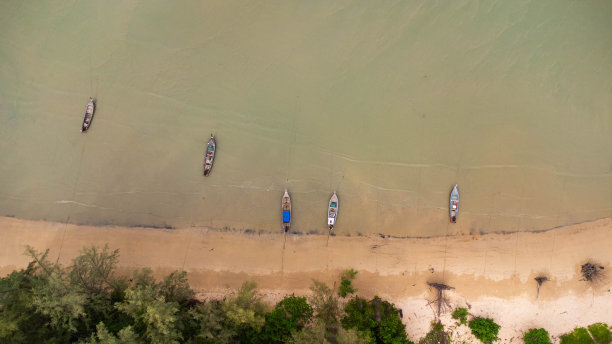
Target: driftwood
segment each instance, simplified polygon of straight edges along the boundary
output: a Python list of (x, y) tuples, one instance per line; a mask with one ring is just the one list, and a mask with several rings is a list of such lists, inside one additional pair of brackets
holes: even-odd
[(539, 295), (540, 288), (543, 283), (549, 281), (549, 278), (545, 276), (539, 276), (535, 278), (535, 280), (537, 283), (537, 291), (536, 300), (538, 299)]
[(444, 284), (431, 282), (427, 282), (427, 284), (431, 287), (436, 289), (437, 291), (437, 298), (429, 303), (437, 303), (437, 313), (438, 319), (440, 315), (442, 310), (445, 310), (448, 305), (449, 307), (449, 303), (448, 301), (444, 296), (443, 292), (446, 290), (455, 289), (452, 287)]
[(581, 266), (581, 272), (584, 280), (588, 282), (596, 282), (604, 277), (604, 272), (603, 274), (604, 267), (595, 263), (589, 262), (587, 262)]

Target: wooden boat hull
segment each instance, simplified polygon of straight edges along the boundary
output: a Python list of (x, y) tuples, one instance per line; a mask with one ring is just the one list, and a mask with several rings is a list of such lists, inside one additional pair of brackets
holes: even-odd
[(291, 223), (291, 200), (287, 190), (286, 189), (281, 202), (282, 219), (284, 232), (288, 232), (289, 231)]
[(86, 133), (89, 129), (91, 125), (91, 121), (92, 122), (95, 109), (95, 106), (93, 98), (90, 98), (89, 102), (88, 102), (83, 120), (81, 132)]
[(206, 153), (205, 151), (204, 157), (203, 172), (204, 176), (209, 176), (213, 166), (215, 154), (216, 152), (216, 144), (213, 133), (211, 136), (207, 144)]
[(450, 214), (450, 220), (452, 223), (456, 223), (456, 221), (459, 210), (458, 205), (459, 207), (459, 193), (457, 189), (457, 184), (455, 184), (451, 192), (450, 197), (450, 202), (449, 206)]
[(336, 224), (338, 209), (339, 204), (337, 195), (335, 191), (334, 192), (330, 199), (328, 206), (328, 224), (329, 230), (333, 230), (333, 229)]

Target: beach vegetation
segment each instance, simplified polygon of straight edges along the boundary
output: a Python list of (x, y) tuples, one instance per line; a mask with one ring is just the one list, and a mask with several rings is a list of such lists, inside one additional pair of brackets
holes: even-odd
[(369, 301), (365, 299), (356, 296), (347, 302), (344, 308), (345, 315), (342, 319), (342, 326), (347, 329), (353, 329), (366, 334), (370, 337), (370, 343), (411, 343), (407, 338), (405, 327), (401, 320), (399, 310), (392, 304), (377, 297)]
[(115, 335), (107, 329), (103, 322), (100, 322), (96, 327), (96, 333), (91, 335), (88, 339), (82, 341), (82, 343), (87, 344), (136, 344), (140, 343), (136, 335), (131, 326), (126, 327), (119, 331), (118, 335)]
[(455, 319), (459, 320), (460, 324), (464, 325), (467, 324), (467, 319), (468, 311), (466, 308), (460, 307), (454, 310), (452, 314), (452, 318)]
[(176, 326), (178, 309), (178, 304), (175, 302), (166, 302), (165, 298), (152, 286), (143, 286), (131, 287), (126, 292), (124, 301), (115, 305), (115, 308), (126, 314), (132, 318), (136, 330), (140, 335), (141, 339), (149, 343), (159, 344), (166, 343), (177, 343), (181, 336)]
[(192, 325), (194, 329), (192, 336), (186, 336), (183, 338), (191, 338), (191, 342), (196, 343), (211, 344), (216, 343), (223, 344), (234, 343), (237, 333), (234, 328), (229, 325), (229, 321), (224, 311), (224, 302), (221, 300), (212, 300), (199, 304), (188, 311), (192, 319)]
[(292, 295), (286, 297), (278, 303), (276, 305), (272, 312), (265, 315), (265, 322), (260, 335), (261, 341), (267, 343), (284, 343), (291, 339), (291, 333), (300, 331), (312, 320), (313, 314), (313, 308), (307, 302), (306, 297), (298, 297)]
[[(138, 343), (183, 343), (214, 344), (247, 343), (251, 344), (274, 343), (364, 343), (379, 344), (388, 343), (409, 344), (399, 308), (378, 297), (368, 300), (354, 296), (345, 304), (338, 290), (318, 281), (313, 281), (309, 298), (289, 295), (274, 305), (264, 302), (254, 282), (246, 282), (235, 292), (222, 299), (196, 300), (185, 271), (174, 271), (160, 278), (149, 268), (135, 269), (130, 276), (121, 276), (116, 272), (120, 251), (102, 247), (89, 246), (82, 249), (78, 257), (74, 258), (69, 266), (64, 266), (49, 259), (49, 251), (39, 252), (29, 246), (25, 254), (31, 259), (27, 267), (0, 278), (0, 343), (65, 343), (74, 342), (91, 344)], [(341, 280), (353, 281), (357, 272), (351, 268), (340, 276)], [(349, 283), (346, 296), (356, 291)]]
[(525, 333), (523, 338), (525, 344), (552, 344), (548, 331), (542, 328), (538, 328), (540, 329), (531, 329)]
[(451, 338), (450, 334), (444, 331), (444, 326), (440, 322), (434, 321), (431, 324), (431, 330), (427, 333), (425, 337), (421, 338), (418, 343), (421, 344), (440, 344), (451, 343)]
[(580, 327), (581, 328), (576, 328), (571, 332), (560, 336), (560, 344), (595, 344), (593, 339), (586, 328)]
[(612, 333), (608, 325), (604, 323), (594, 323), (596, 324), (589, 325), (588, 328), (589, 331), (596, 344), (608, 344), (612, 343)]
[(342, 313), (338, 298), (332, 289), (324, 283), (313, 279), (313, 284), (310, 289), (312, 294), (308, 299), (314, 310), (316, 319), (325, 325), (327, 333), (333, 333), (337, 331), (340, 323), (340, 317)]
[(341, 318), (343, 312), (336, 292), (324, 283), (319, 281), (313, 280), (313, 285), (310, 287), (312, 294), (308, 299), (309, 303), (312, 307), (314, 315), (313, 319), (308, 326), (304, 326), (301, 330), (292, 333), (291, 343), (361, 343), (365, 344), (371, 342), (368, 334), (360, 332), (354, 329), (346, 329), (341, 324)]
[(469, 326), (473, 335), (483, 343), (486, 344), (490, 344), (498, 340), (498, 333), (501, 325), (496, 324), (493, 319), (481, 317), (476, 317), (469, 322)]
[(370, 338), (366, 335), (352, 329), (347, 330), (341, 327), (339, 327), (335, 333), (330, 334), (326, 328), (325, 324), (318, 320), (316, 320), (311, 326), (307, 327), (300, 331), (293, 333), (291, 339), (286, 343), (297, 344), (312, 343), (329, 344), (333, 343), (340, 344), (366, 344), (371, 343)]
[(352, 285), (352, 281), (355, 277), (357, 273), (358, 272), (351, 268), (341, 274), (341, 282), (339, 288), (339, 295), (344, 298), (345, 297), (349, 294), (352, 294), (356, 292), (356, 290)]
[(257, 292), (256, 286), (256, 282), (244, 282), (237, 294), (226, 299), (223, 306), (223, 310), (226, 320), (226, 324), (236, 332), (236, 336), (239, 342), (249, 342), (250, 338), (257, 338), (265, 322), (265, 315), (268, 309), (268, 305), (263, 302)]

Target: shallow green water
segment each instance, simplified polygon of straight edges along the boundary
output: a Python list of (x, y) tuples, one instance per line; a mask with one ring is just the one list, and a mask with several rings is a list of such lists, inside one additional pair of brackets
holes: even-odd
[[(340, 234), (377, 233), (417, 236), (475, 232), (538, 230), (612, 215), (612, 3), (608, 1), (536, 1), (368, 2), (293, 1), (277, 2), (215, 1), (211, 2), (113, 1), (4, 1), (0, 3), (0, 215), (91, 224), (228, 227), (280, 231), (280, 202), (285, 186), (292, 192), (295, 232), (326, 231), (326, 203), (335, 188), (341, 200), (336, 231)], [(206, 140), (212, 131), (218, 136), (218, 151), (212, 175), (204, 179), (201, 167)], [(458, 224), (448, 225), (448, 194), (456, 182), (462, 194)], [(97, 98), (97, 109), (90, 133), (78, 133), (89, 95)]]

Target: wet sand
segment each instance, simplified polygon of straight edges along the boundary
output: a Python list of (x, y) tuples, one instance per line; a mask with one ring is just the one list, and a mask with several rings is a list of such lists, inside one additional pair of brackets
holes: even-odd
[[(415, 340), (423, 335), (434, 315), (427, 302), (433, 295), (426, 282), (441, 282), (456, 288), (448, 293), (452, 306), (470, 306), (471, 314), (492, 316), (502, 325), (501, 338), (515, 342), (524, 330), (533, 327), (545, 327), (554, 335), (566, 332), (574, 327), (599, 321), (612, 322), (612, 296), (609, 276), (593, 286), (581, 280), (580, 265), (589, 260), (605, 266), (607, 272), (612, 261), (612, 219), (608, 218), (537, 233), (520, 232), (508, 234), (464, 235), (430, 238), (397, 238), (376, 236), (348, 237), (343, 236), (262, 234), (212, 230), (205, 228), (168, 229), (78, 226), (69, 224), (23, 220), (4, 217), (0, 219), (3, 239), (0, 254), (0, 273), (4, 275), (17, 268), (26, 266), (28, 259), (23, 255), (26, 243), (39, 250), (50, 249), (51, 258), (67, 266), (84, 245), (105, 245), (120, 249), (120, 271), (127, 272), (140, 267), (151, 267), (158, 277), (177, 269), (185, 269), (189, 274), (190, 284), (202, 298), (224, 295), (239, 287), (246, 280), (255, 280), (265, 296), (273, 301), (288, 293), (306, 294), (313, 278), (333, 284), (344, 269), (353, 268), (360, 271), (354, 283), (360, 295), (367, 297), (378, 295), (389, 299), (402, 307), (409, 335)], [(552, 280), (543, 284), (537, 301), (535, 276), (543, 273)], [(442, 320), (450, 321), (448, 314)]]

